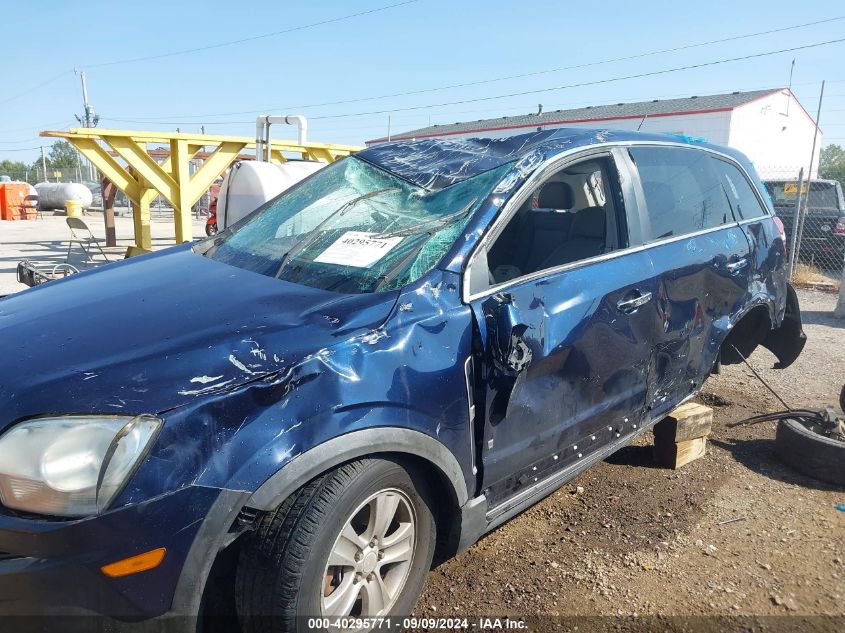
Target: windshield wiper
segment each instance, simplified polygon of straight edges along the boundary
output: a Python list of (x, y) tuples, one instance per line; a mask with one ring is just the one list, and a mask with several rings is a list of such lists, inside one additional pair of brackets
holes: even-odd
[[(459, 211), (441, 218), (429, 220), (413, 226), (393, 232), (380, 234), (373, 236), (377, 239), (384, 239), (394, 237), (404, 237), (419, 233), (421, 228), (425, 228), (427, 233), (430, 235), (438, 230), (442, 227), (450, 224), (464, 216), (470, 211), (478, 199), (474, 197), (464, 208)], [(430, 229), (426, 228), (430, 225), (432, 225)]]
[(373, 292), (377, 292), (382, 286), (391, 281), (403, 271), (413, 260), (422, 248), (427, 244), (434, 231), (429, 231), (420, 235), (427, 239), (423, 239), (395, 264), (391, 266), (377, 278), (373, 287)]
[(305, 234), (302, 239), (295, 244), (283, 257), (275, 276), (278, 279), (289, 262), (311, 244), (312, 244), (319, 235), (320, 229), (322, 228), (333, 219), (341, 216), (361, 201), (375, 197), (382, 194), (401, 191), (399, 187), (392, 187), (366, 193), (345, 203), (335, 211), (328, 216), (315, 227)]
[[(412, 229), (407, 229), (377, 236), (380, 239), (415, 234), (419, 234), (425, 238), (396, 263), (383, 272), (377, 279), (373, 289), (374, 292), (395, 278), (411, 263), (433, 235), (441, 228), (452, 223), (468, 213), (478, 199), (474, 197), (462, 210), (435, 221), (430, 221), (416, 226)], [(423, 233), (419, 233), (419, 229), (428, 225), (432, 225)]]

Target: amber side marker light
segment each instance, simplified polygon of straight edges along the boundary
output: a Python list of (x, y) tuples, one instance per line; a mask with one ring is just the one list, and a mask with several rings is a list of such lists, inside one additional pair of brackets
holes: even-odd
[(112, 577), (121, 577), (149, 570), (158, 566), (164, 559), (166, 552), (166, 548), (159, 548), (106, 565), (101, 567), (101, 571), (107, 576)]

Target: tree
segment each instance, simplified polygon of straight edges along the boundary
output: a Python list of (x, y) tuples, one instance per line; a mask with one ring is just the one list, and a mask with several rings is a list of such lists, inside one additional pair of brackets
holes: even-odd
[(75, 170), (79, 162), (78, 154), (72, 145), (67, 141), (63, 140), (59, 140), (52, 145), (48, 154), (47, 159), (48, 165), (54, 169), (62, 169)]
[(79, 156), (75, 148), (69, 142), (62, 140), (58, 140), (52, 145), (46, 156), (47, 175), (45, 176), (43, 172), (42, 162), (40, 158), (33, 162), (30, 168), (37, 176), (38, 180), (53, 179), (53, 173), (57, 171), (62, 173), (62, 180), (76, 179), (80, 165)]
[(829, 144), (821, 150), (820, 156), (819, 175), (821, 178), (838, 180), (845, 188), (845, 150), (839, 144)]
[(29, 166), (20, 161), (2, 160), (0, 163), (0, 175), (4, 175), (8, 176), (13, 180), (29, 181), (33, 182), (35, 175)]

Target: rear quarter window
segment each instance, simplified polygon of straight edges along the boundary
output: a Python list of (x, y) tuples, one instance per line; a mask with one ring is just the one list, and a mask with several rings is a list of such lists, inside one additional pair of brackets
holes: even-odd
[(731, 206), (738, 221), (754, 219), (768, 215), (766, 211), (745, 175), (734, 165), (724, 160), (714, 157), (710, 157), (714, 164), (714, 169), (719, 173), (723, 187)]
[(646, 147), (630, 147), (629, 152), (638, 170), (645, 197), (649, 227), (645, 227), (645, 241), (658, 240), (718, 227), (733, 221), (733, 216), (717, 172), (708, 153), (698, 149), (675, 147)]

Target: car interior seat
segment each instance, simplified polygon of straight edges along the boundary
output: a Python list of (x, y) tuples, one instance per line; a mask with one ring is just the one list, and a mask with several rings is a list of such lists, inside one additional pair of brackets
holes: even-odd
[(592, 206), (580, 210), (573, 215), (571, 226), (567, 240), (554, 249), (542, 262), (540, 269), (553, 267), (577, 261), (602, 254), (605, 250), (606, 242), (606, 212), (604, 207)]

